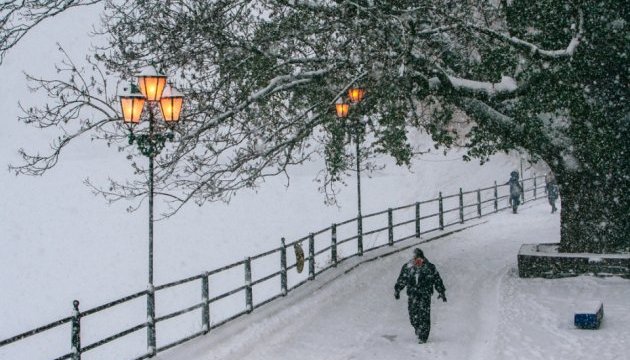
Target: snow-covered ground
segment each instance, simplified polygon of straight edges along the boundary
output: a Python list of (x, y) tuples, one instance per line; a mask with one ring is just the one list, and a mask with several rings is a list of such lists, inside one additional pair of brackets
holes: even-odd
[[(431, 359), (458, 360), (575, 360), (626, 360), (630, 353), (630, 281), (619, 278), (599, 278), (588, 276), (551, 280), (518, 278), (516, 266), (516, 255), (521, 244), (542, 241), (557, 241), (559, 237), (558, 215), (549, 215), (549, 207), (543, 200), (523, 206), (518, 216), (505, 212), (487, 217), (477, 226), (438, 240), (419, 245), (441, 273), (447, 288), (447, 304), (434, 297), (432, 306), (432, 329), (428, 344), (418, 345), (407, 318), (406, 295), (396, 302), (393, 296), (393, 285), (403, 263), (410, 259), (411, 249), (374, 261), (362, 264), (346, 275), (338, 276), (343, 270), (380, 254), (370, 254), (364, 259), (346, 263), (338, 270), (326, 274), (282, 299), (192, 342), (157, 356), (160, 360), (267, 360), (300, 359), (306, 360)], [(573, 312), (590, 300), (603, 300), (605, 317), (599, 330), (581, 330), (573, 327)], [(399, 249), (414, 242), (396, 244)]]
[[(622, 359), (628, 349), (628, 320), (628, 282), (617, 279), (518, 280), (514, 272), (516, 251), (521, 242), (558, 241), (558, 216), (547, 215), (548, 209), (541, 201), (537, 206), (526, 205), (520, 215), (502, 214), (486, 218), (489, 223), (423, 246), (432, 260), (439, 266), (447, 283), (449, 303), (434, 305), (434, 328), (430, 343), (423, 347), (415, 344), (406, 317), (406, 300), (393, 301), (392, 286), (401, 264), (409, 255), (409, 251), (364, 265), (336, 281), (325, 281), (339, 272), (330, 272), (278, 302), (269, 305), (194, 342), (158, 356), (162, 359), (279, 359), (297, 357), (308, 359), (404, 359), (406, 355), (451, 359), (507, 359), (590, 359), (593, 353), (580, 351), (591, 344), (601, 359)], [(78, 141), (62, 156), (59, 165), (43, 177), (32, 178), (0, 172), (0, 235), (0, 340), (70, 315), (72, 300), (79, 299), (84, 310), (147, 288), (147, 208), (128, 214), (123, 203), (107, 206), (104, 201), (91, 195), (81, 181), (88, 176), (98, 182), (110, 177), (133, 176), (124, 155), (97, 142)], [(290, 188), (284, 178), (269, 179), (258, 191), (243, 191), (230, 203), (185, 208), (173, 218), (155, 224), (155, 284), (160, 284), (210, 270), (278, 246), (283, 235), (289, 241), (356, 215), (356, 196), (353, 176), (339, 196), (339, 207), (326, 207), (313, 179), (322, 166), (321, 162), (291, 169)], [(92, 41), (85, 36), (98, 16), (98, 7), (74, 9), (40, 25), (12, 50), (0, 68), (0, 104), (3, 110), (3, 126), (0, 132), (0, 166), (17, 162), (16, 148), (45, 150), (51, 132), (32, 130), (16, 122), (18, 100), (28, 105), (43, 102), (42, 94), (28, 92), (22, 71), (45, 76), (54, 74), (53, 63), (58, 60), (56, 41), (79, 63)], [(461, 162), (461, 151), (444, 155), (432, 153), (414, 161), (409, 170), (391, 166), (363, 178), (363, 211), (367, 213), (435, 197), (439, 191), (448, 193), (492, 185), (494, 180), (507, 181), (509, 171), (519, 168), (518, 158), (498, 154), (486, 166)], [(576, 331), (571, 326), (571, 308), (578, 298), (603, 298), (607, 316), (602, 329), (594, 332)], [(40, 338), (37, 346), (27, 342), (18, 350), (0, 349), (0, 360), (44, 359), (43, 350), (69, 349), (69, 330), (63, 327), (54, 339)], [(121, 329), (107, 323), (97, 330), (106, 335)], [(413, 143), (430, 145), (424, 135), (418, 134)], [(553, 348), (551, 355), (534, 355), (536, 350)], [(143, 321), (143, 304), (134, 313)], [(88, 324), (81, 330), (88, 333), (96, 328)], [(139, 331), (137, 343), (142, 344), (145, 334)], [(112, 359), (106, 352), (101, 358)]]

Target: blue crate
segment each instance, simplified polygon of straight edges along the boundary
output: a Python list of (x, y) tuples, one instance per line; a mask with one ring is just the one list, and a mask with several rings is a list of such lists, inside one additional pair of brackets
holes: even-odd
[(604, 314), (603, 309), (603, 303), (600, 301), (595, 301), (582, 305), (580, 311), (575, 311), (574, 320), (574, 325), (579, 328), (584, 329), (597, 329), (600, 327), (602, 319)]

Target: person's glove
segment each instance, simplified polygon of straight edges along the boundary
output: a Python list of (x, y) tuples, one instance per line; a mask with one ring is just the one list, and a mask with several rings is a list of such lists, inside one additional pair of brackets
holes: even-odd
[(444, 293), (442, 293), (438, 295), (438, 299), (442, 299), (444, 301), (442, 302), (447, 302), (447, 301), (446, 297)]
[(396, 300), (400, 299), (400, 294), (397, 290), (394, 295), (394, 296)]

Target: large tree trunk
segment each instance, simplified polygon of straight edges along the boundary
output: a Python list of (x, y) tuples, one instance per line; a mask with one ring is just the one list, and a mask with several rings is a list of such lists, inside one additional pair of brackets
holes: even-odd
[(608, 174), (599, 175), (580, 172), (567, 172), (557, 174), (562, 204), (561, 213), (561, 235), (560, 252), (578, 252), (605, 253), (628, 252), (630, 248), (630, 221), (627, 192), (619, 188), (620, 183)]

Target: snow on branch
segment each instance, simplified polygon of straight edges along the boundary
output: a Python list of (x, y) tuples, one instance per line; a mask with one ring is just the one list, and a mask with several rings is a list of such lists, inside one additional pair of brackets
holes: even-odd
[(469, 24), (466, 26), (493, 38), (510, 44), (517, 48), (526, 50), (533, 54), (536, 54), (542, 57), (552, 59), (567, 57), (571, 57), (575, 52), (583, 37), (583, 22), (584, 24), (583, 12), (579, 9), (578, 22), (578, 32), (574, 35), (565, 49), (553, 50), (548, 50), (542, 49), (536, 45), (518, 38), (509, 36), (495, 31), (488, 28)]
[(499, 83), (471, 80), (447, 74), (446, 71), (437, 65), (433, 65), (436, 76), (429, 79), (429, 87), (432, 89), (438, 89), (442, 86), (446, 86), (463, 94), (472, 96), (481, 95), (487, 98), (493, 97), (498, 95), (515, 93), (519, 88), (515, 79), (508, 76), (502, 76), (501, 80)]
[(501, 81), (498, 83), (485, 82), (466, 79), (453, 76), (447, 75), (448, 80), (454, 89), (475, 93), (482, 93), (490, 97), (499, 94), (511, 93), (516, 91), (518, 87), (515, 79), (507, 76), (502, 76)]
[(307, 8), (313, 10), (327, 9), (332, 7), (336, 7), (337, 4), (333, 2), (318, 1), (306, 0), (287, 0), (282, 2), (281, 2), (290, 7), (300, 7)]
[(458, 101), (458, 105), (469, 114), (473, 115), (475, 119), (493, 127), (502, 129), (506, 129), (512, 132), (523, 132), (523, 127), (512, 118), (501, 113), (480, 100), (467, 98), (463, 98)]
[(249, 101), (257, 100), (272, 91), (273, 89), (278, 87), (287, 83), (300, 82), (300, 79), (306, 79), (324, 75), (333, 68), (329, 67), (328, 68), (312, 71), (296, 74), (298, 75), (282, 75), (270, 80), (268, 86), (252, 94), (248, 99)]

